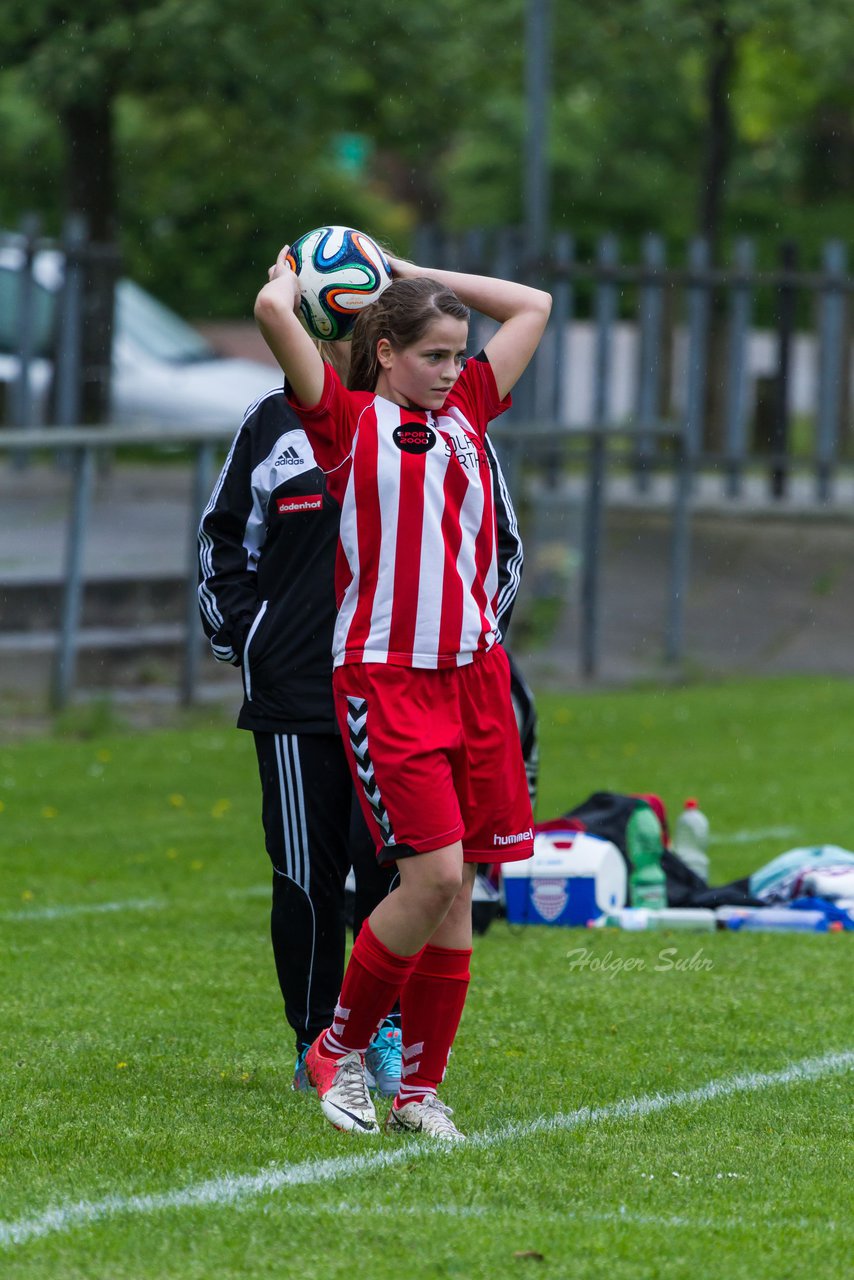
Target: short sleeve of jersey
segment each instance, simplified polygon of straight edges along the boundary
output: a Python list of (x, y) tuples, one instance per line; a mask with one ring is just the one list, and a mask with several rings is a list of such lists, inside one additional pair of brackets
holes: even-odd
[(325, 364), (323, 393), (317, 405), (306, 409), (287, 388), (288, 400), (298, 417), (308, 438), (318, 464), (325, 473), (335, 470), (349, 455), (365, 397), (347, 390), (342, 384), (338, 375), (330, 365)]
[(510, 407), (512, 402), (510, 394), (500, 399), (493, 370), (485, 353), (481, 351), (477, 356), (468, 359), (463, 370), (443, 406), (443, 411), (457, 405), (472, 427), (484, 434), (489, 423)]

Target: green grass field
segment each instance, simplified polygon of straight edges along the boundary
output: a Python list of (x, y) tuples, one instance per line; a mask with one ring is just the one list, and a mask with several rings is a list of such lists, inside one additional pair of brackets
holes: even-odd
[[(850, 1177), (853, 1060), (852, 935), (629, 934), (497, 925), (475, 943), (474, 981), (444, 1091), (470, 1144), (441, 1152), (414, 1140), (357, 1140), (329, 1129), (308, 1097), (289, 1092), (293, 1056), (281, 1013), (267, 933), (267, 884), (252, 741), (222, 720), (196, 720), (192, 727), (24, 740), (0, 745), (0, 927), (2, 955), (0, 1274), (11, 1280), (285, 1277), (646, 1277), (847, 1277), (854, 1245)], [(599, 789), (659, 792), (673, 817), (687, 794), (698, 796), (712, 823), (713, 881), (729, 881), (798, 843), (854, 845), (854, 682), (796, 680), (540, 698), (542, 776), (539, 818), (555, 816)]]

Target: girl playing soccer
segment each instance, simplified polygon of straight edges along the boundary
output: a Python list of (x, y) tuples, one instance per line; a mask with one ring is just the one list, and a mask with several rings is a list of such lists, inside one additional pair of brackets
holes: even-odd
[[(338, 612), (333, 645), (335, 705), (358, 791), (382, 862), (397, 862), (400, 886), (376, 906), (355, 942), (332, 1024), (310, 1047), (305, 1064), (326, 1116), (338, 1129), (375, 1133), (379, 1127), (365, 1081), (364, 1053), (380, 1021), (400, 998), (403, 1051), (402, 1082), (385, 1127), (455, 1141), (463, 1138), (437, 1094), (466, 998), (471, 950), (471, 891), (476, 865), (525, 858), (533, 851), (533, 824), (504, 651), (496, 641), (497, 567), (491, 474), (484, 445), (486, 425), (509, 405), (509, 392), (531, 359), (549, 317), (550, 295), (514, 282), (420, 267), (391, 257), (393, 282), (355, 321), (348, 387), (321, 358), (298, 318), (299, 282), (286, 261), (285, 246), (257, 298), (255, 312), (261, 331), (287, 376), (293, 403), (341, 513), (336, 581)], [(500, 323), (478, 357), (465, 361), (470, 306)]]

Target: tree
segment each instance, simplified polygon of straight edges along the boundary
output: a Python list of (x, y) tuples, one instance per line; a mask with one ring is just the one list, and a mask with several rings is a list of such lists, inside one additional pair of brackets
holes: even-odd
[[(34, 0), (7, 0), (0, 37), (0, 117), (8, 180), (0, 191), (0, 220), (8, 221), (37, 200), (56, 226), (61, 206), (83, 209), (99, 237), (117, 227), (128, 269), (189, 315), (247, 313), (258, 280), (281, 242), (317, 221), (359, 222), (405, 252), (415, 223), (432, 220), (454, 230), (522, 222), (525, 122), (522, 0), (388, 0), (376, 7), (344, 0), (331, 11), (317, 0), (247, 7), (232, 0)], [(849, 75), (854, 43), (846, 0), (581, 0), (573, 5), (553, 5), (552, 222), (587, 242), (607, 228), (631, 240), (654, 228), (678, 244), (701, 229), (718, 243), (722, 257), (733, 235), (754, 232), (769, 242), (791, 233), (809, 238), (849, 232), (851, 191), (846, 159), (854, 96)], [(59, 164), (67, 176), (59, 199)]]

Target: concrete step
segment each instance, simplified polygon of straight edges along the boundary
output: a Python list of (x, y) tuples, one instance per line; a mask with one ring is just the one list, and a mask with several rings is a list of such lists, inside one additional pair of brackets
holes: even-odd
[[(127, 628), (111, 627), (84, 627), (77, 632), (77, 646), (80, 651), (103, 650), (128, 650), (183, 647), (186, 631), (182, 624), (133, 625)], [(59, 647), (60, 637), (58, 630), (30, 630), (26, 631), (0, 633), (0, 655), (7, 654), (33, 655), (55, 653)]]
[[(81, 625), (77, 640), (75, 698), (110, 693), (111, 700), (122, 689), (129, 698), (144, 690), (147, 698), (160, 690), (175, 697), (180, 689), (185, 665), (187, 589), (185, 580), (173, 574), (158, 574), (155, 566), (149, 575), (89, 578), (82, 586)], [(59, 649), (64, 583), (55, 577), (40, 581), (0, 580), (0, 698), (39, 697), (51, 687), (53, 669)], [(199, 621), (194, 634), (200, 649), (199, 686), (240, 700), (240, 676), (238, 671), (213, 659)]]
[[(153, 627), (166, 623), (183, 623), (186, 607), (186, 584), (181, 578), (152, 575), (143, 577), (98, 578), (84, 581), (81, 604), (82, 612), (81, 623), (84, 628), (120, 628)], [(64, 583), (56, 579), (43, 581), (0, 580), (0, 636), (12, 633), (57, 631), (61, 620)]]
[[(111, 698), (119, 690), (153, 693), (158, 687), (172, 691), (173, 697), (180, 690), (186, 663), (185, 641), (186, 629), (182, 623), (165, 623), (83, 627), (78, 633), (75, 686), (78, 692), (95, 695), (109, 690)], [(51, 686), (54, 667), (60, 644), (59, 630), (39, 629), (0, 633), (0, 699), (43, 695)], [(238, 670), (214, 659), (199, 628), (197, 639), (199, 647), (199, 684), (240, 700), (241, 680)]]

